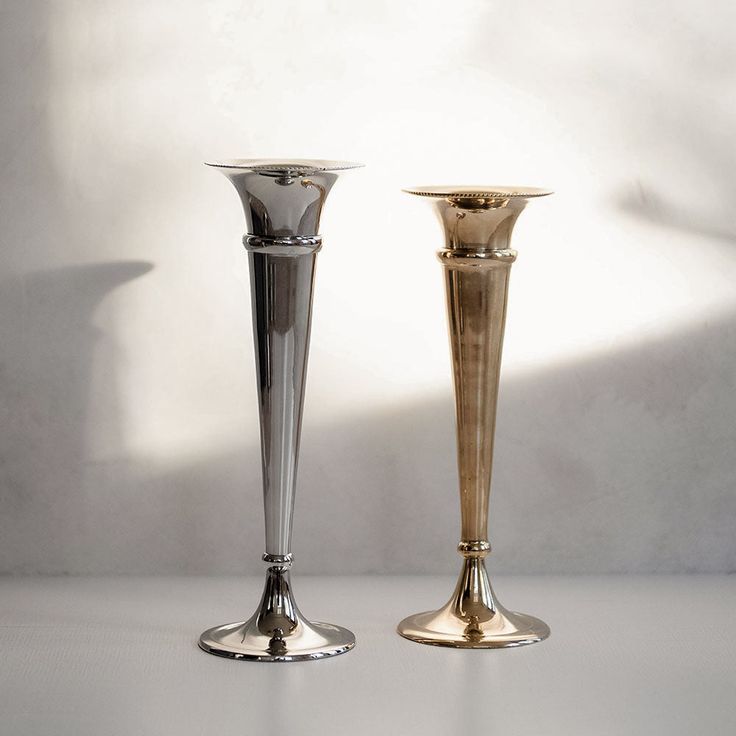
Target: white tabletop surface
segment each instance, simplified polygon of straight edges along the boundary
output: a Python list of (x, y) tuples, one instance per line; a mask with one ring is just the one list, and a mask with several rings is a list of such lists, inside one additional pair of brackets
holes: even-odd
[(535, 614), (550, 623), (553, 637), (543, 643), (509, 650), (464, 651), (424, 646), (403, 640), (393, 632), (396, 622), (408, 613), (438, 606), (449, 596), (454, 580), (432, 577), (301, 578), (293, 576), (299, 605), (306, 616), (347, 626), (357, 634), (356, 650), (328, 660), (278, 664), (231, 661), (202, 653), (194, 644), (201, 629), (250, 615), (260, 594), (260, 581), (252, 578), (0, 578), (0, 734), (11, 736), (233, 735), (386, 734), (501, 734), (510, 736), (660, 734), (736, 734), (736, 576), (628, 577), (502, 577), (495, 580), (496, 591), (506, 606)]

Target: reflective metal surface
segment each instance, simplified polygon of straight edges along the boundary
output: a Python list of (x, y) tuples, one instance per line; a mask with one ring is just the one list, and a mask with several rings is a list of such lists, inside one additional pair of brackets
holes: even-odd
[(219, 626), (205, 632), (201, 635), (199, 643), (201, 648), (211, 654), (236, 659), (279, 662), (318, 659), (343, 653), (351, 649), (355, 643), (354, 635), (346, 629), (335, 625), (307, 621), (298, 610), (291, 591), (288, 568), (274, 565), (268, 569), (263, 595), (258, 610), (248, 621)]
[(266, 237), (318, 236), (319, 219), (326, 197), (341, 171), (361, 166), (353, 163), (316, 160), (312, 161), (296, 159), (279, 161), (235, 159), (231, 161), (215, 162), (208, 164), (223, 172), (234, 185), (243, 203), (248, 234)]
[(407, 192), (432, 198), (445, 234), (446, 248), (437, 253), (444, 271), (455, 390), (458, 462), (461, 514), (461, 540), (457, 549), (465, 559), (458, 584), (449, 602), (440, 610), (410, 616), (399, 624), (398, 631), (402, 636), (421, 643), (468, 648), (490, 648), (514, 646), (540, 641), (549, 635), (549, 628), (539, 619), (505, 610), (495, 597), (488, 579), (484, 559), (490, 552), (487, 530), (497, 400), (510, 268), (517, 255), (509, 246), (512, 229), (528, 198), (550, 194), (546, 190), (516, 187), (420, 187)]
[(549, 629), (544, 622), (531, 616), (506, 610), (496, 598), (490, 584), (483, 558), (466, 558), (455, 591), (446, 605), (441, 610), (416, 614), (408, 617), (399, 624), (398, 631), (403, 637), (424, 644), (462, 648), (499, 648), (524, 645), (543, 640), (549, 635)]
[(259, 610), (248, 621), (209, 629), (200, 639), (200, 647), (211, 653), (234, 658), (273, 661), (313, 659), (339, 654), (354, 646), (354, 635), (345, 629), (327, 624), (311, 624), (301, 616), (291, 594), (288, 569), (291, 565), (291, 532), (310, 331), (315, 260), (322, 243), (318, 223), (325, 199), (341, 170), (359, 166), (351, 163), (297, 160), (237, 160), (213, 164), (233, 182), (244, 206), (248, 233), (242, 238), (249, 255), (260, 421), (265, 522), (265, 561), (270, 565)]

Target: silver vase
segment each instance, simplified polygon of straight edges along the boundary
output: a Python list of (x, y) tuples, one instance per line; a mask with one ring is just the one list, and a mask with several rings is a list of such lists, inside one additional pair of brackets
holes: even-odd
[(209, 164), (222, 171), (235, 186), (245, 210), (247, 233), (243, 239), (249, 258), (260, 419), (265, 525), (266, 582), (259, 607), (249, 620), (210, 628), (202, 634), (198, 643), (205, 652), (229, 658), (264, 661), (287, 661), (317, 659), (344, 653), (355, 645), (354, 633), (337, 625), (307, 621), (301, 614), (294, 599), (290, 579), (292, 522), (309, 341), (316, 256), (320, 249), (319, 220), (325, 200), (340, 172), (360, 165), (351, 163), (314, 160), (234, 160)]

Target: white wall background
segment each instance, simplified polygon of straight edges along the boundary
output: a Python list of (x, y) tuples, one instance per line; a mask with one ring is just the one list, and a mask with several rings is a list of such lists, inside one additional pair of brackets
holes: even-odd
[(734, 571), (736, 567), (735, 425), (736, 283), (736, 11), (731, 1), (404, 1), (88, 1), (0, 3), (0, 571), (19, 573), (236, 572), (261, 570), (262, 520), (256, 398), (242, 211), (229, 183), (200, 163), (214, 157), (288, 156), (359, 159), (368, 167), (344, 177), (333, 190), (323, 221), (294, 541), (301, 572), (454, 572), (458, 521), (451, 388), (440, 268), (434, 258), (441, 234), (426, 204), (399, 193), (401, 186), (422, 183), (508, 183), (554, 187), (556, 197), (531, 204), (518, 224), (498, 432), (491, 524), (495, 569), (507, 571)]

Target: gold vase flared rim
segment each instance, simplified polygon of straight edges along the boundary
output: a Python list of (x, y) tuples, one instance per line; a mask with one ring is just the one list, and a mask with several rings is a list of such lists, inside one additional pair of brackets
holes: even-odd
[(208, 166), (219, 168), (244, 170), (265, 173), (298, 173), (340, 171), (363, 167), (363, 164), (354, 162), (313, 159), (242, 159), (239, 158), (204, 162)]
[(512, 186), (457, 186), (452, 185), (448, 186), (424, 186), (405, 188), (401, 191), (418, 196), (442, 198), (479, 199), (533, 198), (547, 196), (552, 194), (552, 190), (534, 187)]

